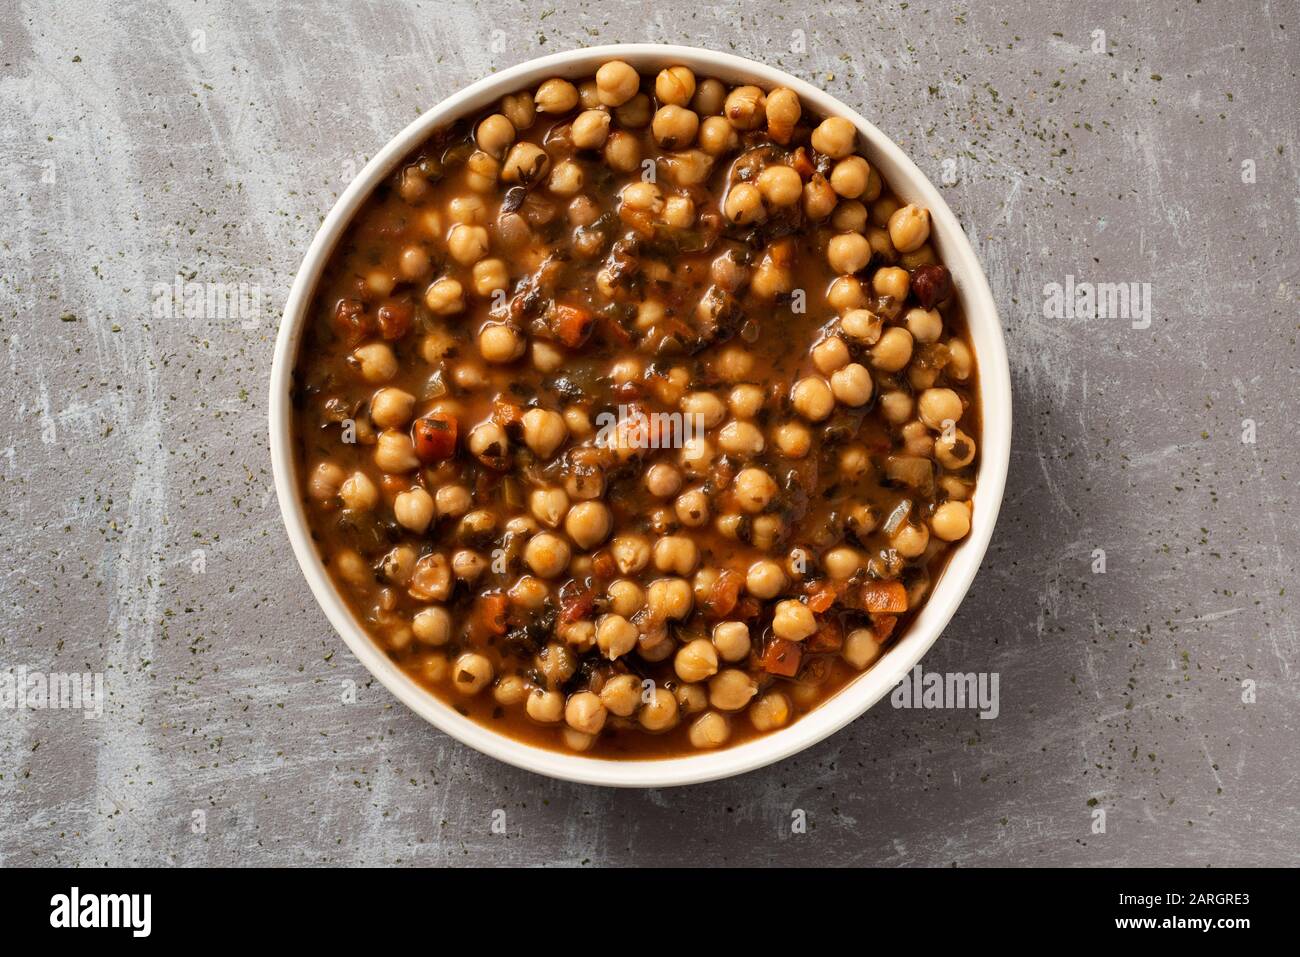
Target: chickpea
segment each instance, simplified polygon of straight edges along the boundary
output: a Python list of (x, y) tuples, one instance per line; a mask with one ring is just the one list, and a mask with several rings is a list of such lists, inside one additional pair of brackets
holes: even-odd
[(438, 646), (446, 644), (451, 638), (452, 620), (450, 615), (444, 608), (437, 606), (428, 606), (417, 612), (412, 618), (412, 631), (416, 639), (425, 645)]
[(757, 691), (756, 683), (745, 671), (735, 668), (723, 669), (709, 681), (709, 702), (711, 706), (722, 711), (737, 711), (747, 706)]
[(947, 343), (949, 350), (950, 360), (946, 370), (952, 377), (960, 381), (968, 379), (974, 368), (974, 358), (969, 348), (964, 341), (954, 338)]
[(568, 511), (569, 501), (567, 494), (562, 488), (554, 487), (533, 490), (530, 494), (529, 499), (530, 513), (542, 524), (553, 529), (559, 527)]
[(727, 662), (739, 662), (747, 657), (751, 649), (751, 640), (748, 627), (745, 623), (737, 621), (724, 621), (714, 626), (712, 634), (712, 642), (718, 657)]
[(875, 226), (887, 229), (889, 220), (893, 214), (901, 205), (895, 198), (886, 196), (880, 198), (871, 204), (871, 221)]
[(650, 562), (652, 550), (648, 541), (640, 535), (629, 534), (615, 537), (611, 543), (611, 553), (620, 572), (627, 575), (635, 574), (645, 568)]
[(946, 430), (934, 441), (934, 457), (943, 467), (952, 470), (963, 468), (973, 461), (976, 451), (976, 443), (960, 429), (955, 428), (950, 431)]
[(754, 130), (766, 120), (766, 98), (764, 93), (758, 86), (746, 85), (737, 87), (728, 94), (724, 103), (723, 113), (736, 130), (745, 131)]
[(905, 524), (896, 529), (890, 540), (891, 545), (903, 559), (908, 559), (917, 557), (923, 553), (929, 542), (929, 530), (923, 525)]
[(757, 178), (756, 184), (766, 202), (775, 207), (792, 206), (799, 202), (803, 194), (803, 182), (798, 172), (789, 166), (781, 165), (775, 165), (764, 168)]
[(384, 430), (378, 438), (373, 458), (375, 465), (382, 471), (392, 475), (401, 474), (416, 469), (420, 463), (415, 454), (411, 437), (405, 433), (393, 430)]
[(550, 410), (535, 408), (529, 410), (523, 415), (522, 424), (525, 444), (540, 459), (549, 459), (568, 438), (568, 428), (564, 419), (560, 414)]
[(754, 547), (763, 551), (768, 551), (775, 547), (785, 531), (784, 520), (778, 515), (759, 515), (753, 519), (751, 531), (751, 540)]
[(930, 237), (930, 215), (927, 209), (908, 204), (894, 211), (888, 221), (888, 229), (892, 244), (900, 253), (909, 253), (919, 249)]
[(718, 669), (718, 659), (716, 649), (707, 639), (700, 638), (687, 643), (678, 650), (674, 659), (674, 669), (678, 677), (687, 682), (701, 682), (716, 674)]
[(730, 735), (730, 725), (726, 717), (715, 712), (708, 711), (698, 717), (691, 725), (688, 732), (689, 740), (693, 747), (703, 750), (718, 747), (726, 743)]
[(636, 709), (640, 699), (640, 683), (636, 676), (629, 674), (620, 674), (609, 679), (601, 688), (599, 694), (600, 700), (609, 713), (621, 717), (630, 717)]
[(708, 707), (708, 697), (705, 689), (698, 684), (680, 683), (674, 690), (674, 695), (679, 704), (679, 711), (687, 715), (699, 713)]
[(472, 274), (475, 291), (481, 297), (488, 298), (498, 291), (504, 291), (509, 283), (508, 269), (504, 261), (497, 258), (488, 258), (475, 263), (472, 268)]
[(919, 307), (914, 307), (905, 314), (904, 320), (909, 331), (917, 342), (932, 343), (938, 341), (943, 331), (943, 318), (937, 309), (926, 310)]
[(700, 391), (690, 393), (683, 397), (680, 403), (683, 412), (690, 416), (698, 416), (700, 422), (705, 429), (711, 429), (718, 425), (725, 415), (726, 408), (722, 400), (712, 393)]
[(539, 723), (546, 724), (558, 723), (563, 716), (565, 704), (564, 696), (557, 692), (545, 691), (540, 688), (536, 688), (528, 695), (525, 705), (525, 712), (533, 720)]
[(871, 170), (866, 160), (859, 156), (849, 156), (839, 161), (833, 168), (830, 177), (831, 186), (838, 195), (850, 199), (854, 199), (862, 195), (867, 187)]
[(495, 191), (501, 170), (501, 162), (482, 150), (473, 152), (466, 162), (466, 183), (474, 192), (485, 193)]
[(662, 192), (658, 186), (652, 183), (638, 181), (626, 187), (621, 196), (622, 203), (626, 206), (635, 209), (658, 213), (662, 211), (664, 206), (664, 201)]
[(650, 585), (647, 594), (647, 605), (652, 615), (661, 620), (683, 620), (690, 614), (694, 598), (693, 591), (689, 583), (681, 578), (666, 578), (654, 580)]
[(602, 105), (597, 84), (595, 79), (582, 81), (578, 86), (579, 104), (583, 109), (593, 109), (598, 108)]
[(639, 90), (640, 78), (635, 69), (623, 61), (614, 60), (603, 64), (596, 73), (596, 87), (600, 103), (608, 107), (617, 107), (629, 101)]
[(363, 379), (368, 382), (377, 384), (389, 381), (396, 375), (398, 370), (397, 361), (392, 350), (386, 343), (376, 342), (360, 346), (353, 351), (352, 356)]
[(610, 168), (618, 172), (629, 173), (634, 171), (639, 167), (641, 160), (641, 150), (637, 139), (634, 135), (620, 130), (610, 134), (606, 142), (603, 155), (606, 163)]
[(502, 364), (511, 362), (519, 358), (524, 352), (526, 345), (519, 333), (513, 326), (501, 323), (488, 323), (483, 326), (479, 333), (478, 346), (483, 359), (492, 363)]
[(482, 556), (473, 550), (462, 549), (455, 552), (452, 558), (452, 569), (455, 576), (460, 580), (468, 582), (476, 582), (487, 568), (487, 562)]
[(667, 199), (664, 205), (663, 218), (665, 224), (674, 228), (685, 229), (693, 225), (696, 220), (696, 210), (694, 202), (687, 197), (673, 196)]
[(756, 186), (746, 183), (738, 183), (729, 189), (724, 204), (724, 212), (730, 221), (743, 225), (761, 221), (766, 217), (761, 191)]
[(934, 453), (934, 440), (925, 424), (919, 421), (909, 421), (900, 430), (904, 445), (904, 447), (908, 454), (921, 457), (931, 457)]
[(366, 512), (375, 506), (378, 500), (378, 490), (374, 483), (366, 473), (357, 471), (343, 481), (338, 488), (338, 495), (342, 500), (345, 508), (354, 512)]
[(709, 521), (709, 503), (708, 496), (700, 489), (692, 489), (678, 496), (674, 504), (674, 510), (679, 521), (686, 527), (701, 527)]
[(890, 297), (901, 303), (907, 296), (911, 278), (906, 270), (896, 267), (886, 267), (876, 271), (872, 278), (872, 288), (877, 295)]
[(726, 453), (743, 458), (752, 458), (762, 453), (765, 444), (762, 432), (750, 422), (732, 420), (722, 427), (718, 435), (718, 443)]
[(568, 565), (571, 555), (570, 545), (563, 538), (548, 532), (542, 532), (532, 537), (524, 548), (524, 560), (531, 570), (542, 578), (553, 578), (560, 574)]
[(631, 651), (636, 645), (638, 634), (637, 628), (623, 616), (615, 614), (606, 614), (599, 619), (596, 626), (596, 641), (598, 646), (608, 659), (613, 660)]
[(911, 359), (913, 348), (912, 336), (905, 328), (895, 326), (886, 330), (871, 351), (871, 365), (884, 372), (896, 372), (904, 368)]
[(665, 730), (676, 724), (678, 716), (678, 703), (671, 692), (663, 688), (655, 688), (649, 694), (639, 710), (638, 719), (642, 727), (647, 731), (656, 732)]
[(809, 220), (818, 221), (825, 219), (832, 214), (838, 202), (838, 198), (833, 189), (824, 177), (819, 173), (814, 173), (811, 179), (803, 186), (802, 207), (805, 215)]
[(771, 91), (766, 98), (765, 110), (769, 135), (776, 143), (787, 144), (801, 115), (801, 107), (797, 94), (786, 88), (780, 87)]
[(682, 479), (678, 470), (670, 464), (660, 462), (652, 465), (646, 472), (644, 481), (646, 487), (650, 494), (658, 498), (667, 498), (673, 496), (681, 489)]
[(517, 675), (507, 675), (498, 679), (493, 688), (493, 698), (500, 706), (511, 707), (523, 703), (529, 691), (527, 683), (523, 678)]
[(630, 620), (645, 606), (646, 596), (644, 590), (635, 582), (625, 579), (620, 579), (611, 583), (607, 590), (610, 601), (610, 608), (613, 613), (618, 614)]
[(715, 372), (725, 381), (733, 384), (747, 379), (753, 371), (754, 361), (753, 355), (741, 347), (734, 345), (729, 345), (722, 350), (715, 363)]
[(400, 525), (417, 534), (422, 534), (428, 526), (434, 515), (434, 503), (432, 497), (422, 488), (418, 487), (399, 493), (393, 503), (394, 516)]
[(848, 348), (843, 339), (835, 336), (830, 336), (814, 346), (811, 353), (814, 364), (823, 375), (829, 375), (848, 364), (850, 360), (850, 354)]
[(761, 512), (770, 502), (777, 492), (777, 485), (763, 469), (750, 467), (743, 470), (736, 475), (734, 482), (734, 491), (738, 504), (746, 511), (753, 513)]
[(485, 688), (494, 676), (494, 669), (488, 658), (481, 654), (469, 652), (457, 658), (451, 669), (452, 686), (459, 693), (471, 696), (477, 694)]
[(569, 698), (565, 710), (565, 719), (570, 728), (585, 734), (595, 735), (600, 732), (606, 721), (607, 709), (599, 697), (591, 691), (577, 692)]
[(627, 128), (641, 129), (651, 122), (654, 110), (650, 97), (643, 93), (637, 93), (630, 101), (614, 109), (614, 114), (619, 123)]
[(811, 447), (811, 433), (803, 424), (796, 421), (791, 421), (778, 426), (775, 432), (775, 441), (778, 449), (784, 457), (792, 459), (801, 459), (807, 455)]
[(530, 129), (535, 119), (536, 111), (533, 97), (525, 91), (520, 93), (508, 94), (503, 97), (499, 106), (500, 113), (505, 116), (516, 130)]
[(739, 144), (739, 138), (735, 129), (724, 116), (708, 116), (699, 124), (698, 135), (699, 148), (709, 155), (716, 157), (721, 156), (737, 148)]
[[(837, 204), (831, 216), (831, 224), (834, 229), (841, 232), (855, 232), (864, 233), (867, 228), (868, 218), (868, 212), (864, 204), (856, 200), (845, 200)], [(873, 253), (877, 252), (876, 247), (872, 244)], [(868, 235), (868, 241), (870, 241), (872, 236)]]
[(816, 151), (834, 159), (841, 159), (847, 156), (853, 151), (856, 141), (856, 130), (850, 121), (841, 117), (831, 117), (824, 120), (811, 134), (811, 144)]
[(435, 494), (435, 502), (438, 515), (444, 517), (458, 517), (467, 513), (472, 503), (472, 499), (468, 490), (464, 486), (454, 485), (446, 485), (439, 488)]
[(719, 115), (724, 107), (727, 91), (725, 85), (715, 78), (707, 78), (697, 82), (696, 92), (691, 101), (692, 108), (699, 114), (703, 116)]
[(847, 312), (861, 308), (866, 300), (860, 280), (853, 276), (841, 276), (833, 282), (827, 294), (827, 303), (833, 309), (839, 312)]
[(608, 138), (611, 119), (610, 114), (603, 110), (588, 110), (576, 117), (572, 124), (571, 137), (574, 146), (580, 149), (599, 149), (604, 146)]
[(686, 575), (694, 570), (698, 562), (698, 548), (693, 540), (685, 536), (670, 535), (662, 538), (655, 544), (653, 551), (655, 567), (661, 571)]
[(842, 581), (852, 578), (862, 567), (862, 557), (855, 549), (845, 546), (830, 549), (822, 558), (822, 564), (828, 576), (833, 580)]
[(834, 236), (830, 241), (827, 248), (828, 263), (834, 271), (848, 274), (855, 273), (865, 268), (871, 257), (871, 249), (865, 237), (857, 233), (845, 233)]
[(842, 650), (842, 656), (850, 665), (859, 670), (864, 670), (877, 659), (880, 653), (880, 643), (872, 629), (862, 628), (853, 630), (846, 636)]
[(612, 526), (612, 514), (605, 504), (595, 501), (585, 501), (577, 504), (569, 511), (564, 524), (565, 530), (580, 548), (589, 549), (603, 541), (608, 535)]
[(788, 696), (779, 691), (769, 691), (754, 701), (749, 710), (750, 721), (757, 731), (766, 732), (774, 730), (787, 724), (792, 714), (792, 707)]
[(788, 582), (785, 572), (777, 562), (766, 559), (754, 562), (747, 571), (746, 580), (746, 588), (749, 593), (760, 600), (768, 600), (774, 598), (784, 590)]
[(577, 163), (570, 160), (565, 160), (555, 165), (550, 174), (546, 187), (548, 191), (562, 197), (571, 197), (580, 192), (585, 182), (585, 175), (581, 166)]
[(412, 244), (404, 248), (399, 257), (398, 270), (403, 279), (410, 281), (418, 280), (427, 273), (430, 267), (430, 258), (426, 249), (419, 245)]
[(346, 478), (346, 474), (342, 467), (332, 462), (321, 462), (314, 469), (308, 482), (308, 490), (311, 497), (319, 502), (327, 502), (332, 500), (340, 493), (340, 489)]
[(961, 399), (954, 390), (943, 388), (930, 388), (922, 392), (918, 400), (918, 410), (920, 419), (930, 428), (937, 431), (945, 429), (948, 423), (957, 423), (961, 418), (964, 411)]
[(938, 506), (931, 517), (930, 528), (935, 536), (945, 542), (959, 541), (969, 533), (971, 524), (971, 512), (969, 502), (949, 501)]
[(796, 412), (809, 421), (816, 422), (826, 419), (834, 409), (835, 397), (831, 388), (824, 379), (814, 376), (808, 376), (796, 383), (792, 390), (791, 397), (793, 406)]
[(699, 127), (699, 117), (691, 110), (681, 106), (667, 105), (662, 107), (655, 113), (652, 123), (652, 134), (662, 148), (671, 150), (689, 147), (694, 140)]
[(519, 142), (512, 147), (506, 157), (501, 169), (501, 177), (505, 182), (529, 185), (543, 181), (549, 170), (550, 164), (549, 156), (541, 147), (529, 142)]
[(460, 282), (449, 277), (443, 277), (433, 282), (425, 292), (425, 304), (435, 315), (450, 315), (462, 312), (465, 306), (463, 288)]
[(661, 104), (683, 106), (689, 103), (696, 92), (696, 80), (694, 74), (688, 67), (678, 65), (665, 68), (657, 75), (655, 83), (655, 96)]
[(578, 105), (579, 97), (577, 88), (569, 81), (557, 78), (553, 78), (542, 83), (534, 96), (534, 100), (537, 110), (549, 114), (557, 114), (569, 112)]
[(857, 363), (852, 363), (831, 374), (831, 388), (836, 400), (845, 405), (856, 407), (864, 405), (871, 399), (873, 392), (873, 383), (869, 372), (865, 367)]
[(499, 159), (504, 153), (506, 148), (514, 142), (516, 135), (516, 130), (513, 124), (506, 116), (499, 113), (490, 116), (479, 123), (475, 136), (477, 144), (481, 150)]
[(470, 452), (484, 464), (495, 468), (501, 464), (509, 450), (509, 441), (504, 429), (496, 423), (489, 420), (476, 426), (470, 431), (467, 442)]
[(448, 252), (454, 260), (462, 265), (472, 265), (487, 256), (489, 241), (487, 229), (483, 226), (469, 225), (461, 223), (453, 227), (449, 235), (447, 244)]
[(785, 600), (778, 603), (775, 610), (772, 626), (774, 634), (787, 640), (802, 641), (817, 631), (817, 622), (812, 612), (807, 606), (796, 600)]
[(539, 371), (545, 373), (553, 372), (562, 366), (565, 360), (564, 352), (558, 347), (549, 342), (540, 339), (531, 341), (530, 348), (531, 360), (534, 367)]

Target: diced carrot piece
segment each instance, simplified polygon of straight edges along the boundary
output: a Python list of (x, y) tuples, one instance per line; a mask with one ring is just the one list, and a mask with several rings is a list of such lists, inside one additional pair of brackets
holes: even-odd
[(888, 640), (892, 633), (898, 620), (897, 616), (886, 614), (873, 614), (871, 617), (873, 630), (875, 633), (878, 641), (882, 644)]
[(829, 609), (835, 602), (837, 593), (835, 587), (827, 582), (821, 582), (809, 593), (808, 608), (816, 614), (822, 613)]
[(428, 464), (444, 461), (455, 454), (458, 430), (457, 420), (448, 413), (436, 413), (416, 419), (412, 426), (411, 435), (416, 455), (423, 463)]
[(580, 347), (590, 334), (594, 321), (594, 316), (589, 310), (576, 306), (556, 304), (551, 317), (551, 329), (561, 343), (570, 348)]
[(843, 644), (843, 628), (837, 620), (828, 620), (820, 625), (818, 631), (804, 641), (803, 646), (805, 650), (811, 653), (819, 653), (838, 652)]
[(896, 580), (866, 582), (860, 589), (861, 609), (871, 613), (901, 613), (908, 609), (907, 591), (903, 584)]
[(744, 580), (740, 572), (733, 569), (727, 569), (722, 572), (714, 582), (704, 603), (707, 614), (715, 618), (724, 618), (735, 609)]
[(499, 635), (505, 634), (507, 630), (507, 622), (506, 617), (508, 601), (505, 595), (499, 594), (481, 595), (475, 605), (473, 622), (477, 630), (484, 634)]
[(792, 678), (798, 671), (803, 651), (799, 644), (782, 638), (771, 638), (760, 657), (760, 662), (765, 672)]

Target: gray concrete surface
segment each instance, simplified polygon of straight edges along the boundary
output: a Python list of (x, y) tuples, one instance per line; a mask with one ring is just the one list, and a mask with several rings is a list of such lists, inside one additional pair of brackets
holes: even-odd
[[(0, 672), (102, 672), (106, 699), (102, 717), (24, 707), (0, 710), (0, 864), (581, 864), (1166, 865), (1295, 864), (1300, 846), (1296, 597), (1297, 505), (1298, 98), (1300, 19), (1294, 4), (1073, 2), (525, 3), (6, 4), (0, 13), (1, 333), (7, 360), (0, 395)], [(899, 140), (944, 191), (980, 251), (1004, 317), (1016, 391), (1015, 451), (1003, 516), (981, 576), (926, 667), (1000, 674), (1001, 715), (879, 708), (798, 758), (738, 779), (679, 791), (617, 792), (556, 783), (497, 764), (426, 727), (364, 673), (314, 605), (279, 524), (264, 433), (267, 375), (282, 298), (316, 225), (359, 164), (419, 112), (474, 78), (542, 53), (605, 42), (650, 40), (712, 46), (771, 62), (831, 89)], [(181, 276), (203, 283), (256, 283), (264, 293), (260, 322), (155, 316), (155, 286)], [(1045, 286), (1074, 282), (1151, 284), (1151, 322), (1045, 316)], [(359, 683), (358, 703), (341, 703), (345, 681)]]

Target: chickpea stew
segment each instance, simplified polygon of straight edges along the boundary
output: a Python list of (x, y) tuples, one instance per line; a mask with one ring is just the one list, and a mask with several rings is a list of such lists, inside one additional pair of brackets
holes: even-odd
[(976, 364), (949, 274), (930, 241), (929, 211), (900, 201), (859, 149), (855, 127), (845, 118), (810, 116), (792, 90), (727, 85), (674, 65), (651, 77), (613, 60), (582, 82), (553, 78), (435, 134), (367, 200), (332, 256), (315, 293), (294, 375), (294, 440), (309, 522), (328, 571), (369, 635), (410, 675), (463, 714), (528, 743), (614, 758), (671, 756), (735, 744), (786, 726), (842, 688), (905, 630), (955, 545), (969, 533), (980, 428)]

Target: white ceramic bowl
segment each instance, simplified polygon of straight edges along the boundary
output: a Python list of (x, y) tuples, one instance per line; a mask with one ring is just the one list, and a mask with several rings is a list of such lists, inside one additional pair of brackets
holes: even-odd
[[(746, 772), (797, 753), (842, 728), (882, 698), (930, 648), (958, 608), (985, 554), (1002, 500), (1009, 459), (1011, 428), (1010, 377), (1001, 327), (987, 281), (971, 245), (941, 195), (897, 145), (848, 106), (806, 82), (777, 69), (738, 56), (682, 46), (629, 44), (576, 50), (542, 57), (496, 73), (454, 94), (418, 118), (381, 149), (341, 195), (312, 242), (290, 292), (276, 343), (270, 386), (270, 445), (277, 494), (292, 547), (316, 599), (355, 655), (397, 698), (438, 728), (475, 749), (513, 765), (557, 778), (606, 786), (659, 787), (704, 782)], [(951, 275), (965, 312), (979, 368), (984, 430), (971, 533), (953, 555), (925, 605), (904, 635), (871, 669), (791, 726), (732, 748), (671, 759), (611, 760), (541, 749), (507, 737), (461, 715), (405, 675), (365, 633), (332, 585), (310, 536), (291, 444), (291, 383), (298, 347), (316, 284), (341, 235), (374, 188), (436, 128), (485, 108), (505, 94), (533, 86), (554, 75), (572, 79), (592, 75), (601, 63), (617, 57), (645, 74), (676, 63), (727, 82), (791, 87), (811, 112), (846, 117), (857, 126), (867, 156), (900, 198), (930, 208), (932, 219), (932, 240)]]

